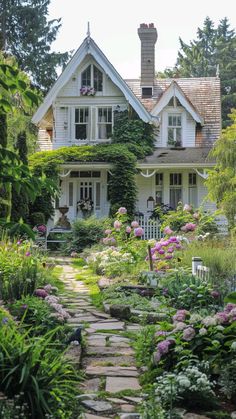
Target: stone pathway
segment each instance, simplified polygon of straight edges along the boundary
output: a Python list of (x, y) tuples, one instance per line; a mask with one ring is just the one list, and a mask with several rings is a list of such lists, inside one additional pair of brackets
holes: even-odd
[[(135, 419), (140, 417), (137, 411), (137, 407), (142, 401), (139, 392), (141, 389), (138, 379), (139, 373), (135, 364), (134, 351), (130, 343), (130, 339), (119, 334), (127, 330), (136, 331), (140, 330), (140, 326), (136, 324), (126, 324), (97, 309), (93, 306), (89, 295), (89, 291), (82, 281), (76, 281), (77, 270), (70, 265), (70, 259), (61, 258), (56, 260), (63, 268), (61, 278), (65, 284), (65, 292), (61, 296), (61, 303), (68, 310), (72, 318), (68, 319), (68, 324), (74, 331), (79, 327), (83, 326), (83, 333), (86, 343), (86, 347), (81, 360), (82, 366), (86, 374), (86, 379), (82, 382), (80, 390), (84, 393), (78, 397), (84, 409), (83, 419), (94, 419), (117, 418), (126, 419), (131, 418)], [(131, 395), (126, 397), (122, 393), (126, 390), (132, 390)], [(78, 356), (78, 347), (74, 347), (75, 352), (75, 356)]]

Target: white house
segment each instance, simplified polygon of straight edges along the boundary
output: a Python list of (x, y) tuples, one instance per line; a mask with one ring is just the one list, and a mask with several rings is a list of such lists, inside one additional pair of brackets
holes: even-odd
[[(156, 137), (155, 150), (153, 154), (138, 162), (139, 174), (137, 175), (138, 197), (136, 210), (146, 215), (150, 209), (151, 198), (157, 203), (165, 203), (175, 208), (178, 201), (192, 204), (196, 207), (201, 205), (206, 194), (204, 183), (206, 169), (213, 166), (214, 162), (208, 160), (209, 151), (221, 132), (221, 109), (220, 82), (219, 77), (162, 79), (155, 78), (155, 45), (157, 38), (157, 32), (153, 24), (141, 24), (138, 30), (138, 34), (141, 41), (141, 79), (123, 80), (116, 70), (90, 36), (86, 37), (54, 85), (33, 117), (33, 121), (39, 128), (38, 150), (51, 150), (64, 146), (92, 144), (110, 141), (114, 122), (114, 110), (125, 110), (130, 105), (143, 121), (159, 125), (159, 133)], [(94, 213), (99, 217), (109, 215), (109, 202), (107, 196), (107, 183), (108, 175), (112, 168), (109, 163), (74, 163), (64, 164), (61, 168), (61, 192), (60, 205), (67, 205), (69, 209), (68, 216), (71, 221), (82, 215), (77, 209), (77, 201), (88, 197), (94, 201)], [(205, 203), (206, 208), (210, 208), (213, 204)]]

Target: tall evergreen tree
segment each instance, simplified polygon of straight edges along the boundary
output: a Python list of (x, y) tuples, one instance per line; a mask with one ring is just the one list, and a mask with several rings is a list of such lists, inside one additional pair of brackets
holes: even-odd
[(227, 18), (220, 20), (219, 24), (216, 28), (213, 21), (208, 16), (204, 21), (203, 28), (197, 28), (197, 39), (192, 41), (188, 45), (180, 37), (180, 50), (178, 54), (176, 65), (173, 70), (167, 69), (165, 72), (167, 77), (213, 77), (219, 74), (221, 81), (222, 107), (222, 112), (223, 128), (228, 125), (233, 121), (228, 116), (231, 112), (231, 108), (236, 108), (236, 35), (234, 30), (230, 29), (230, 25)]
[(0, 5), (0, 48), (8, 54), (15, 56), (21, 69), (29, 74), (34, 85), (45, 91), (49, 89), (57, 77), (57, 68), (63, 66), (69, 58), (69, 53), (59, 53), (50, 51), (51, 45), (56, 38), (59, 29), (61, 25), (61, 19), (47, 20), (48, 8), (51, 0), (1, 0)]
[[(12, 199), (11, 216), (11, 220), (18, 222), (21, 219), (26, 222), (28, 217), (29, 211), (29, 199), (27, 194), (23, 189), (19, 192), (13, 184), (12, 191)], [(26, 132), (22, 132), (18, 135), (15, 147), (20, 159), (24, 165), (28, 165), (27, 150)]]

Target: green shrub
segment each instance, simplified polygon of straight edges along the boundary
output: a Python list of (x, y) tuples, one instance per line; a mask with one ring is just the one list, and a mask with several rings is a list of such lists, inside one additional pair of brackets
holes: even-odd
[(90, 247), (95, 244), (99, 242), (103, 236), (105, 227), (109, 223), (109, 219), (97, 219), (94, 217), (90, 217), (85, 219), (79, 219), (74, 222), (72, 226), (72, 238), (70, 242), (66, 247), (66, 251), (69, 252), (73, 251), (80, 252), (87, 247)]
[(19, 402), (21, 406), (25, 402), (30, 412), (30, 418), (36, 419), (42, 419), (46, 417), (46, 414), (53, 414), (53, 418), (64, 419), (71, 417), (71, 406), (73, 405), (76, 392), (76, 385), (78, 378), (70, 362), (64, 359), (63, 354), (57, 351), (55, 339), (56, 329), (39, 338), (29, 338), (28, 332), (20, 334), (15, 326), (7, 323), (0, 328), (0, 391), (10, 399), (17, 395), (20, 395)]
[(40, 224), (45, 224), (45, 215), (41, 212), (33, 212), (31, 213), (29, 218), (30, 218), (31, 225), (34, 226)]
[(47, 333), (49, 330), (59, 326), (61, 323), (57, 318), (52, 315), (54, 311), (48, 303), (40, 298), (32, 296), (26, 296), (15, 302), (8, 305), (9, 310), (12, 315), (18, 320), (31, 328), (30, 334), (37, 335), (41, 335)]
[(35, 290), (44, 280), (44, 271), (41, 263), (42, 257), (37, 249), (33, 249), (30, 242), (26, 241), (24, 242), (20, 240), (11, 242), (8, 238), (4, 237), (2, 240), (0, 250), (0, 264), (1, 268), (0, 279), (0, 299), (3, 299), (4, 301), (18, 299), (25, 295), (32, 295)]

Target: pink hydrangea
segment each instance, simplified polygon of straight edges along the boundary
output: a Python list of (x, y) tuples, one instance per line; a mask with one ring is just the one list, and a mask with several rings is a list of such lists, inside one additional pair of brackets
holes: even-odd
[(104, 233), (106, 235), (110, 235), (112, 232), (112, 230), (110, 229), (106, 229)]
[(117, 212), (120, 214), (126, 214), (127, 213), (127, 209), (124, 207), (120, 207)]
[(144, 230), (140, 227), (134, 229), (134, 233), (135, 237), (140, 237), (144, 235)]
[(193, 339), (196, 333), (194, 329), (191, 327), (187, 327), (189, 328), (184, 329), (183, 334), (183, 339), (187, 341), (189, 341)]
[(186, 226), (185, 224), (186, 231), (194, 231), (196, 228), (196, 224), (192, 223), (186, 223)]
[(121, 228), (122, 224), (119, 220), (115, 220), (114, 224), (114, 228), (117, 229), (117, 230)]
[(136, 221), (132, 221), (131, 223), (131, 227), (134, 228), (138, 228), (139, 227), (139, 223)]
[(218, 324), (223, 324), (228, 323), (229, 319), (229, 314), (225, 312), (218, 312), (215, 316), (216, 319)]
[(157, 251), (159, 252), (157, 253), (161, 254), (165, 254), (165, 251), (162, 249), (161, 249)]
[(215, 290), (214, 290), (210, 293), (212, 297), (216, 299), (220, 297), (220, 292), (219, 292)]
[(173, 253), (174, 251), (174, 247), (172, 246), (170, 246), (167, 250), (168, 253)]
[(186, 211), (190, 212), (192, 210), (192, 206), (188, 204), (185, 204), (183, 208), (184, 211)]
[(236, 304), (230, 303), (228, 303), (225, 308), (224, 310), (226, 313), (230, 313), (232, 309), (236, 308)]
[(173, 230), (168, 226), (166, 227), (165, 227), (163, 231), (165, 233), (163, 234), (169, 235), (173, 234)]
[(126, 228), (126, 233), (129, 234), (130, 234), (132, 229), (130, 228), (132, 227), (128, 226)]
[(170, 254), (166, 254), (168, 255), (165, 255), (165, 259), (168, 260), (172, 259), (174, 257)]

